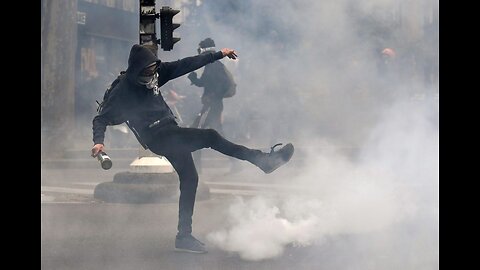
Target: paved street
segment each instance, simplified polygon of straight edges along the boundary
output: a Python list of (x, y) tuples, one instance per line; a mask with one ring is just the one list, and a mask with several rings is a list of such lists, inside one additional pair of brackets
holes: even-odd
[[(204, 255), (178, 253), (173, 250), (177, 210), (176, 204), (135, 205), (107, 204), (46, 204), (42, 205), (42, 269), (114, 269), (118, 270), (135, 269), (292, 269), (292, 266), (308, 266), (301, 269), (318, 269), (312, 262), (308, 263), (309, 257), (313, 255), (314, 249), (309, 249), (305, 252), (297, 254), (300, 250), (293, 249), (280, 259), (261, 262), (250, 262), (242, 260), (236, 255), (227, 253), (209, 245), (209, 253)], [(195, 235), (204, 240), (205, 234), (224, 220), (224, 216), (213, 214), (221, 212), (219, 208), (225, 200), (221, 199), (214, 199), (197, 203), (195, 218)]]
[(240, 269), (273, 269), (277, 270), (308, 269), (436, 269), (430, 257), (418, 258), (413, 254), (414, 249), (409, 253), (409, 248), (414, 242), (406, 229), (404, 232), (405, 240), (386, 244), (379, 241), (381, 248), (372, 254), (372, 250), (362, 248), (362, 243), (384, 239), (385, 235), (374, 235), (338, 236), (331, 239), (325, 239), (321, 244), (304, 247), (289, 246), (281, 257), (257, 262), (243, 260), (236, 254), (230, 254), (215, 247), (205, 240), (205, 235), (225, 222), (224, 205), (229, 199), (219, 197), (197, 203), (194, 224), (195, 235), (209, 246), (209, 253), (201, 255), (175, 252), (173, 248), (176, 222), (177, 208), (176, 203), (136, 205), (100, 203), (54, 204), (42, 204), (42, 269), (56, 270), (85, 269), (123, 270), (136, 269), (203, 269), (207, 270)]
[(408, 221), (389, 231), (378, 234), (335, 235), (326, 237), (306, 247), (288, 245), (281, 257), (257, 261), (248, 261), (243, 259), (236, 253), (227, 253), (205, 239), (208, 234), (227, 225), (227, 209), (237, 195), (248, 197), (275, 192), (285, 192), (297, 187), (293, 185), (275, 184), (275, 177), (291, 177), (292, 171), (283, 170), (272, 176), (257, 172), (253, 167), (251, 171), (248, 167), (237, 173), (229, 174), (219, 169), (206, 169), (200, 178), (211, 188), (211, 196), (209, 200), (197, 201), (194, 218), (194, 235), (207, 244), (209, 253), (203, 255), (174, 252), (174, 237), (176, 230), (178, 203), (136, 204), (104, 203), (93, 198), (93, 191), (96, 184), (111, 180), (114, 174), (122, 169), (105, 171), (97, 168), (60, 170), (56, 169), (42, 169), (41, 206), (41, 261), (42, 269), (55, 270), (100, 269), (104, 270), (155, 269), (175, 270), (180, 269), (203, 269), (207, 270), (240, 269), (273, 269), (277, 270), (306, 269), (438, 269), (438, 251), (434, 247), (438, 247), (435, 231), (430, 231), (432, 217), (426, 215), (424, 224), (419, 220)]
[[(318, 247), (302, 248), (289, 247), (282, 258), (257, 262), (245, 261), (236, 254), (230, 254), (217, 248), (206, 241), (205, 237), (209, 232), (222, 226), (226, 219), (226, 209), (235, 195), (244, 195), (248, 196), (272, 193), (272, 184), (267, 184), (273, 177), (259, 173), (255, 170), (248, 170), (234, 174), (226, 174), (224, 170), (205, 170), (201, 177), (211, 188), (211, 199), (197, 202), (194, 220), (194, 235), (208, 244), (209, 253), (204, 255), (178, 253), (174, 251), (174, 236), (176, 232), (177, 212), (178, 207), (176, 202), (156, 204), (126, 204), (106, 203), (93, 199), (93, 190), (96, 184), (111, 180), (114, 174), (124, 169), (106, 171), (96, 168), (90, 169), (42, 169), (42, 185), (41, 189), (42, 199), (42, 269), (114, 269), (118, 270), (129, 269), (290, 269), (301, 266), (302, 269), (318, 269)], [(280, 192), (289, 188), (280, 185), (275, 188)]]

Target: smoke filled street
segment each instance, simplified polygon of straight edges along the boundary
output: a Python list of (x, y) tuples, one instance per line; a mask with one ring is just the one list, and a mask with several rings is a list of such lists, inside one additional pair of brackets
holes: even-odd
[[(59, 171), (50, 169), (43, 170), (42, 193), (42, 221), (41, 225), (42, 237), (42, 269), (114, 269), (119, 270), (136, 269), (209, 269), (213, 270), (234, 269), (335, 269), (339, 267), (343, 269), (427, 269), (435, 264), (436, 252), (432, 247), (439, 244), (436, 232), (432, 230), (432, 217), (426, 201), (416, 210), (422, 212), (422, 219), (412, 220), (405, 220), (386, 230), (360, 233), (328, 234), (313, 240), (309, 245), (288, 244), (284, 246), (282, 254), (274, 258), (255, 260), (244, 260), (238, 253), (225, 251), (215, 246), (206, 236), (217, 228), (227, 226), (228, 214), (224, 206), (233, 203), (241, 193), (245, 201), (258, 196), (270, 196), (274, 193), (280, 196), (296, 188), (301, 191), (301, 187), (278, 183), (273, 177), (265, 179), (257, 172), (248, 170), (225, 178), (222, 170), (211, 170), (204, 176), (215, 189), (208, 200), (197, 201), (194, 221), (197, 225), (195, 231), (196, 235), (210, 247), (207, 255), (178, 253), (172, 248), (176, 226), (177, 203), (147, 204), (138, 205), (100, 202), (93, 198), (93, 183), (102, 179), (92, 161), (92, 169), (72, 169)], [(246, 247), (254, 250), (263, 244), (253, 241)], [(54, 181), (66, 175), (75, 175), (67, 181)], [(283, 173), (278, 177), (288, 177), (289, 173)], [(420, 251), (424, 254), (420, 257), (414, 254)], [(274, 223), (267, 228), (275, 229)], [(114, 172), (109, 172), (107, 176), (113, 176)]]
[(115, 270), (251, 269), (270, 270), (290, 269), (395, 270), (438, 270), (439, 266), (439, 6), (438, 0), (133, 0), (41, 0), (41, 265), (44, 270), (110, 269)]
[[(409, 238), (408, 230), (404, 232), (405, 240), (381, 246), (373, 256), (364, 256), (371, 251), (359, 248), (360, 244), (380, 236), (370, 234), (340, 236), (325, 240), (321, 245), (302, 247), (287, 246), (283, 255), (278, 258), (258, 262), (242, 260), (238, 255), (228, 253), (217, 248), (210, 248), (207, 256), (174, 252), (172, 248), (176, 222), (174, 219), (162, 218), (176, 213), (176, 204), (134, 206), (130, 205), (111, 205), (79, 204), (64, 205), (54, 204), (43, 204), (42, 209), (42, 269), (115, 269), (119, 270), (136, 269), (210, 269), (214, 270), (231, 269), (334, 269), (340, 265), (348, 269), (411, 269), (412, 265), (418, 269), (435, 262), (433, 254), (416, 262), (408, 261), (410, 253), (398, 254), (396, 250), (404, 250), (409, 249), (414, 252), (415, 247)], [(202, 236), (211, 228), (222, 221), (224, 216), (216, 214), (224, 200), (217, 199), (207, 202), (198, 202), (196, 215), (209, 216), (209, 219), (198, 219), (197, 234)], [(435, 244), (431, 238), (432, 232), (425, 232), (425, 239), (416, 244), (429, 246)], [(126, 215), (129, 219), (126, 223)]]

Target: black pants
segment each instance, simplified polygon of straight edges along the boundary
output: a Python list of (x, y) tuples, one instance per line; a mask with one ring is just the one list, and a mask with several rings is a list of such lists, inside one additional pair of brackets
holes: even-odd
[(179, 215), (178, 226), (178, 231), (180, 235), (190, 234), (192, 231), (192, 219), (196, 193), (198, 182), (198, 175), (193, 161), (191, 152), (204, 148), (211, 148), (224, 154), (242, 160), (246, 160), (252, 163), (263, 153), (260, 150), (250, 149), (244, 146), (235, 144), (225, 139), (216, 131), (212, 129), (182, 128), (173, 123), (166, 126), (152, 130), (152, 138), (148, 145), (150, 150), (154, 153), (166, 157), (174, 167), (179, 177), (180, 183)]
[[(216, 130), (220, 135), (224, 136), (223, 131), (222, 124), (222, 120), (223, 104), (222, 99), (218, 100), (212, 100), (205, 104), (201, 111), (205, 111), (206, 115), (204, 123), (199, 123), (199, 128), (207, 129), (210, 128)], [(200, 150), (194, 152), (193, 155), (194, 161), (196, 165), (197, 171), (201, 173), (203, 165), (202, 164), (202, 153)]]
[(221, 117), (223, 110), (223, 103), (221, 100), (218, 102), (213, 102), (210, 104), (210, 108), (207, 115), (206, 120), (205, 118), (205, 123), (203, 123), (202, 128), (211, 128), (216, 130), (220, 133), (222, 134), (223, 133), (222, 126)]

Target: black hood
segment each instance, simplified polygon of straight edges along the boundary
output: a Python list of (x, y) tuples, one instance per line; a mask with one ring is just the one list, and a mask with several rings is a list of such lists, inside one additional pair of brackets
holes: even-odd
[(127, 76), (131, 81), (136, 81), (139, 74), (144, 68), (151, 64), (155, 62), (158, 64), (161, 62), (154, 54), (151, 50), (141, 45), (136, 44), (131, 47), (128, 61)]

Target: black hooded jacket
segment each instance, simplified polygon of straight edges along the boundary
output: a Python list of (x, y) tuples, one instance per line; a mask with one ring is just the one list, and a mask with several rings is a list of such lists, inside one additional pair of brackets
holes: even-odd
[(157, 72), (159, 76), (158, 83), (159, 87), (171, 80), (193, 71), (217, 60), (223, 58), (223, 54), (219, 51), (214, 53), (205, 54), (189, 57), (173, 62), (162, 62), (148, 49), (143, 46), (135, 44), (131, 49), (128, 61), (128, 67), (125, 75), (111, 91), (111, 93), (99, 113), (93, 120), (93, 140), (94, 144), (103, 144), (106, 126), (111, 125), (117, 125), (128, 121), (130, 127), (135, 129), (140, 137), (144, 138), (148, 130), (148, 126), (157, 120), (170, 118), (174, 121), (174, 116), (161, 94), (155, 96), (152, 90), (147, 88), (137, 82), (139, 73), (147, 66), (154, 62), (158, 62), (158, 67)]

